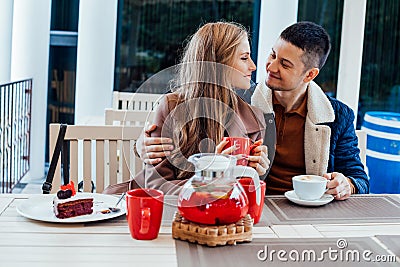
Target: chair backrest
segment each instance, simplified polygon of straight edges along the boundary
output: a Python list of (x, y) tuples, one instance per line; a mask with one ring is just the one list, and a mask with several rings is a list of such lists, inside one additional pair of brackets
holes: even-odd
[[(132, 148), (134, 143), (141, 134), (143, 127), (129, 126), (97, 126), (75, 125), (68, 125), (64, 140), (69, 140), (70, 144), (69, 149), (70, 180), (74, 181), (76, 187), (79, 181), (83, 181), (83, 191), (87, 192), (91, 192), (91, 182), (95, 183), (95, 192), (101, 193), (108, 184), (114, 184), (129, 180), (132, 177), (143, 168), (143, 164), (141, 160), (135, 156)], [(50, 158), (52, 157), (55, 148), (60, 127), (60, 124), (50, 124)], [(52, 193), (57, 192), (61, 183), (61, 159), (59, 159), (56, 169), (53, 181)], [(81, 175), (78, 170), (83, 170)]]
[(125, 110), (144, 111), (154, 111), (158, 104), (158, 102), (163, 95), (164, 94), (135, 93), (123, 92), (113, 91), (113, 109)]
[(358, 138), (358, 147), (360, 151), (360, 157), (365, 169), (367, 169), (366, 164), (366, 159), (367, 141), (367, 135), (365, 131), (363, 130), (356, 130), (356, 134)]
[(111, 109), (107, 108), (106, 110), (105, 108), (105, 125), (115, 125), (136, 126), (140, 126), (144, 127), (145, 123), (148, 122), (152, 123), (154, 118), (155, 112), (156, 111), (147, 111), (125, 110), (121, 110)]

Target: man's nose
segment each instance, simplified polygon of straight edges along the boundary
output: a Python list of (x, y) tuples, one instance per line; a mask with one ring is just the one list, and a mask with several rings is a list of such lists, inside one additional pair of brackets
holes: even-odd
[(277, 71), (277, 67), (276, 60), (267, 60), (266, 66), (266, 70), (271, 72), (275, 72)]

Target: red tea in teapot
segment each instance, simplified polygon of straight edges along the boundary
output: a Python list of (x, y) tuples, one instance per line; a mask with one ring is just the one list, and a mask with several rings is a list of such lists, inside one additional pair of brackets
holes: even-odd
[[(230, 155), (226, 155), (209, 153), (199, 153), (189, 157), (188, 161), (194, 164), (195, 169), (194, 174), (183, 186), (178, 197), (178, 209), (181, 215), (186, 219), (196, 223), (210, 225), (225, 225), (235, 223), (244, 217), (248, 211), (248, 199), (246, 193), (241, 185), (237, 182), (236, 177), (251, 177), (257, 186), (259, 185), (259, 177), (256, 171), (251, 167), (236, 165), (236, 158)], [(256, 190), (256, 198), (259, 204), (261, 197), (260, 190)]]
[(187, 196), (179, 199), (178, 208), (182, 216), (188, 220), (198, 223), (210, 225), (219, 225), (230, 224), (236, 222), (245, 216), (248, 211), (248, 201), (246, 196), (240, 188), (238, 184), (234, 183), (227, 185), (199, 184), (194, 182), (191, 187), (182, 189), (188, 192), (181, 192), (182, 196)]

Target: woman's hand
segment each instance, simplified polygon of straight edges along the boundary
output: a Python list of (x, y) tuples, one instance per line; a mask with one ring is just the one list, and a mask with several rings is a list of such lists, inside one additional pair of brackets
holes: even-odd
[[(270, 165), (270, 161), (268, 158), (268, 150), (267, 146), (263, 145), (262, 146), (263, 140), (261, 139), (255, 142), (251, 147), (250, 156), (242, 155), (236, 155), (237, 159), (248, 158), (248, 166), (253, 167), (257, 172), (260, 176), (265, 174), (268, 169)], [(222, 140), (216, 147), (216, 153), (225, 154), (230, 154), (237, 149), (237, 146), (235, 145), (225, 149), (224, 148), (228, 142), (227, 140)]]
[(267, 146), (263, 145), (262, 146), (263, 141), (262, 139), (257, 141), (252, 145), (253, 147), (250, 152), (250, 156), (248, 158), (248, 162), (249, 160), (248, 166), (253, 167), (257, 172), (260, 176), (264, 175), (269, 168), (270, 164), (270, 160), (268, 158), (268, 150)]
[(237, 148), (237, 144), (235, 144), (232, 146), (225, 149), (224, 148), (229, 142), (228, 140), (224, 138), (216, 147), (216, 153), (219, 154), (224, 154), (228, 155), (235, 151), (238, 147)]

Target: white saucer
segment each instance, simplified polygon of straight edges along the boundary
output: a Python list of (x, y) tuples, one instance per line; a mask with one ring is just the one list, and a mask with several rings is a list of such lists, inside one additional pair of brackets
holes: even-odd
[(316, 200), (305, 200), (301, 199), (295, 194), (294, 190), (290, 190), (292, 191), (288, 191), (284, 194), (286, 198), (295, 203), (300, 205), (309, 206), (319, 206), (324, 205), (332, 201), (334, 198), (333, 196), (328, 194), (324, 194), (320, 199)]

